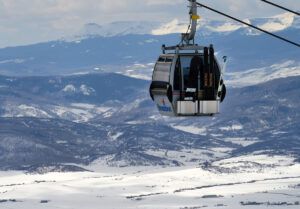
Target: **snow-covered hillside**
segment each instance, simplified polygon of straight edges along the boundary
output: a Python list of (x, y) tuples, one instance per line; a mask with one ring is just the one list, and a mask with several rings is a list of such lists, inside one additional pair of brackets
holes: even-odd
[(0, 76), (0, 123), (2, 128), (0, 146), (0, 165), (3, 170), (16, 169), (33, 171), (45, 166), (54, 166), (63, 163), (75, 163), (88, 164), (102, 156), (107, 157), (107, 164), (113, 166), (140, 165), (162, 165), (175, 166), (192, 165), (196, 166), (222, 158), (247, 155), (258, 152), (269, 155), (291, 155), (299, 161), (299, 103), (299, 77), (288, 77), (249, 87), (228, 89), (228, 94), (222, 106), (221, 114), (211, 118), (165, 118), (160, 116), (150, 98), (148, 90), (149, 82), (116, 74), (98, 73), (100, 74), (68, 76), (18, 77)]
[(37, 209), (42, 208), (53, 208), (62, 209), (103, 208), (107, 209), (120, 208), (133, 208), (154, 209), (171, 208), (178, 209), (213, 208), (248, 209), (256, 207), (263, 209), (276, 208), (299, 208), (300, 194), (300, 164), (293, 164), (293, 159), (288, 157), (256, 155), (218, 161), (211, 165), (197, 168), (191, 167), (172, 168), (148, 167), (107, 168), (99, 161), (86, 168), (94, 172), (30, 174), (24, 174), (20, 172), (0, 172), (0, 207), (5, 209), (12, 208), (18, 209), (25, 208)]

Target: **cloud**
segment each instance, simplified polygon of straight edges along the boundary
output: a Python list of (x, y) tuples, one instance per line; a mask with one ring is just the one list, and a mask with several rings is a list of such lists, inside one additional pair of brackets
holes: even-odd
[[(93, 22), (102, 25), (110, 22), (119, 21), (157, 21), (165, 24), (175, 19), (182, 21), (187, 20), (188, 4), (187, 0), (121, 0), (117, 1), (109, 0), (1, 0), (0, 3), (0, 47), (11, 45), (16, 45), (57, 39), (63, 36), (68, 36), (76, 34), (85, 24)], [(265, 4), (258, 0), (198, 0), (202, 3), (234, 16), (244, 19), (249, 18), (278, 15), (283, 11)], [(274, 0), (274, 2), (296, 10), (300, 10), (300, 0), (295, 0), (283, 1)], [(199, 13), (202, 18), (213, 19), (225, 19), (223, 17), (213, 13), (203, 8), (199, 8)]]
[(186, 2), (185, 0), (147, 0), (147, 4), (145, 4), (149, 6), (154, 5), (174, 5)]

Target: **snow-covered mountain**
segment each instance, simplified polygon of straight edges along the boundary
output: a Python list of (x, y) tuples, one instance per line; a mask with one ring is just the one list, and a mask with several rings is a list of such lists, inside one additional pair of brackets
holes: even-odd
[(124, 22), (126, 21), (121, 21), (119, 22), (114, 22), (104, 25), (99, 25), (95, 23), (89, 23), (84, 25), (79, 35), (84, 36), (89, 35), (98, 35), (106, 37), (111, 36), (121, 36), (131, 34), (152, 34), (152, 32), (153, 28), (157, 28), (161, 25), (157, 22), (147, 22), (141, 21), (133, 22), (135, 21), (129, 22), (131, 21)]
[(107, 208), (132, 208), (137, 206), (147, 208), (213, 208), (228, 207), (233, 209), (258, 207), (263, 209), (283, 207), (299, 208), (299, 171), (300, 153), (299, 124), (300, 102), (299, 97), (300, 85), (300, 77), (291, 77), (278, 79), (248, 87), (228, 89), (228, 95), (222, 107), (222, 113), (212, 118), (165, 118), (160, 116), (148, 95), (149, 82), (117, 74), (105, 73), (64, 76), (36, 76), (30, 77), (0, 76), (0, 171), (0, 206), (4, 208), (99, 208), (99, 206)]
[[(39, 75), (64, 75), (81, 73), (108, 72), (119, 73), (128, 76), (151, 80), (152, 69), (157, 58), (161, 53), (161, 44), (171, 45), (178, 44), (181, 36), (172, 32), (185, 32), (186, 24), (175, 19), (170, 23), (160, 25), (156, 23), (134, 22), (119, 22), (102, 26), (92, 23), (85, 26), (81, 35), (73, 38), (26, 46), (0, 49), (0, 74), (16, 76)], [(294, 75), (299, 75), (299, 51), (298, 47), (285, 43), (274, 38), (228, 21), (214, 21), (202, 20), (199, 24), (199, 28), (196, 38), (196, 42), (202, 45), (208, 45), (213, 43), (219, 59), (224, 55), (229, 56), (228, 72), (226, 79), (234, 86), (243, 86), (258, 83), (253, 81), (263, 82), (272, 79)], [(296, 42), (299, 40), (300, 33), (299, 24), (299, 18), (289, 14), (283, 14), (275, 17), (255, 19), (249, 21), (266, 29), (271, 29), (277, 34)], [(272, 71), (271, 76), (268, 71)]]
[[(1, 76), (0, 83), (0, 114), (1, 130), (0, 134), (1, 164), (1, 169), (21, 169), (32, 170), (47, 166), (62, 165), (66, 163), (73, 163), (81, 165), (86, 165), (97, 159), (105, 159), (107, 164), (117, 166), (140, 165), (168, 165), (172, 166), (189, 165), (197, 165), (214, 161), (221, 158), (253, 154), (282, 155), (292, 156), (299, 162), (299, 121), (300, 103), (298, 95), (300, 89), (299, 82), (300, 76), (274, 80), (260, 85), (242, 88), (229, 89), (228, 96), (222, 106), (222, 114), (212, 118), (164, 118), (160, 117), (148, 94), (149, 82), (116, 74), (101, 73), (88, 75), (33, 77), (11, 77)], [(79, 169), (73, 167), (64, 169)]]
[[(94, 23), (86, 24), (78, 36), (50, 42), (26, 46), (0, 49), (0, 208), (160, 208), (178, 208), (183, 209), (214, 208), (249, 209), (256, 206), (263, 209), (276, 208), (299, 208), (300, 118), (300, 57), (298, 48), (226, 20), (222, 21), (201, 20), (196, 39), (200, 45), (214, 44), (219, 59), (225, 54), (230, 58), (225, 79), (228, 87), (227, 97), (221, 107), (221, 114), (212, 117), (192, 118), (177, 118), (161, 117), (149, 96), (149, 87), (153, 66), (160, 52), (161, 44), (173, 45), (179, 43), (179, 33), (186, 31), (186, 22), (174, 20), (169, 23), (119, 22), (100, 26)], [(244, 20), (297, 42), (300, 36), (299, 18), (289, 14), (283, 14), (276, 17)]]
[[(111, 36), (121, 36), (131, 34), (143, 34), (160, 35), (164, 35), (174, 33), (184, 33), (187, 29), (188, 21), (186, 20), (173, 19), (173, 20), (167, 23), (151, 22), (141, 21), (113, 22), (105, 25), (101, 25), (94, 23), (89, 23), (83, 26), (81, 30), (80, 35), (98, 35), (106, 37)], [(266, 30), (273, 32), (284, 30), (290, 28), (300, 28), (298, 16), (289, 12), (270, 17), (250, 19), (243, 20), (248, 23), (253, 24)], [(246, 27), (229, 19), (219, 20), (200, 19), (198, 23), (198, 29), (207, 34), (209, 33), (216, 32), (222, 33), (227, 32), (232, 32), (237, 30), (241, 28), (245, 28), (249, 35), (255, 35), (255, 33), (251, 33), (252, 29), (250, 30)]]
[[(210, 208), (214, 209), (223, 208), (238, 209), (242, 208), (249, 209), (257, 208), (261, 209), (280, 208), (288, 208), (295, 209), (299, 208), (299, 195), (300, 191), (299, 178), (299, 164), (293, 164), (291, 158), (276, 156), (272, 158), (264, 155), (258, 156), (249, 156), (218, 161), (211, 166), (194, 168), (168, 168), (148, 167), (120, 168), (116, 169), (98, 165), (97, 170), (93, 165), (86, 168), (97, 172), (61, 173), (56, 172), (46, 173), (46, 169), (40, 170), (41, 174), (32, 174), (17, 172), (0, 172), (1, 185), (0, 189), (1, 195), (0, 208), (14, 208), (18, 209), (27, 208), (35, 209), (46, 208), (71, 208), (76, 209), (87, 208), (91, 209), (104, 208), (109, 209), (120, 208), (129, 209), (137, 207), (161, 209), (170, 208), (187, 209)], [(53, 166), (47, 171), (54, 171)]]
[[(229, 58), (228, 71), (226, 75), (226, 84), (231, 87), (246, 87), (237, 89), (229, 88), (229, 94), (223, 106), (223, 114), (213, 118), (199, 119), (183, 119), (161, 118), (158, 114), (148, 95), (149, 81), (155, 61), (160, 52), (161, 44), (173, 45), (179, 41), (179, 34), (168, 34), (179, 31), (186, 25), (175, 19), (171, 23), (160, 25), (156, 23), (148, 24), (144, 22), (121, 22), (100, 26), (96, 24), (86, 24), (79, 38), (72, 40), (62, 40), (26, 46), (0, 49), (0, 97), (0, 119), (5, 132), (1, 132), (2, 168), (26, 169), (55, 164), (57, 157), (61, 159), (58, 163), (72, 163), (87, 164), (100, 157), (108, 157), (107, 162), (112, 165), (181, 165), (196, 162), (212, 161), (220, 157), (261, 152), (269, 154), (290, 154), (299, 160), (297, 149), (298, 145), (299, 101), (298, 97), (300, 68), (299, 49), (262, 34), (257, 33), (228, 21), (200, 21), (196, 39), (201, 44), (206, 45), (214, 43), (218, 58), (226, 54)], [(273, 18), (263, 18), (247, 21), (273, 31), (292, 40), (298, 41), (299, 35), (299, 18), (287, 13)], [(192, 160), (194, 154), (186, 153), (187, 158), (169, 158), (165, 156), (166, 150), (175, 153), (185, 149), (194, 149), (201, 153), (196, 160)], [(76, 151), (76, 156), (63, 150), (75, 150), (77, 146), (83, 146), (82, 150)], [(282, 151), (272, 141), (288, 145)], [(16, 152), (22, 147), (28, 147), (26, 153)], [(216, 146), (226, 151), (215, 151)], [(110, 146), (100, 151), (105, 144)], [(24, 163), (16, 159), (24, 158)], [(89, 141), (85, 145), (83, 138)], [(47, 159), (53, 151), (53, 156)], [(36, 162), (36, 155), (40, 156)]]

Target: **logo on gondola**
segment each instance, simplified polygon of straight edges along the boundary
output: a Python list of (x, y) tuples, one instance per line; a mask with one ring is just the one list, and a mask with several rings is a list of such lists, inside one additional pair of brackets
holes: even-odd
[(161, 101), (163, 105), (164, 107), (165, 105), (165, 99), (163, 98), (162, 97)]
[(157, 104), (158, 110), (164, 112), (172, 112), (172, 111), (171, 107), (163, 106), (161, 106)]
[(159, 110), (159, 111), (168, 112), (172, 112), (172, 111), (171, 107), (166, 106), (166, 103), (164, 97), (161, 99), (162, 106), (161, 107), (158, 103), (157, 106)]

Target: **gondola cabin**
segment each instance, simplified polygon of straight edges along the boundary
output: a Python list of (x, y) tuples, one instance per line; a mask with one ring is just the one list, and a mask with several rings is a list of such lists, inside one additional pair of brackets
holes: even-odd
[[(227, 59), (225, 56), (223, 59), (223, 66), (221, 71), (214, 54), (214, 49), (212, 45), (206, 47), (198, 46), (194, 41), (197, 28), (197, 20), (200, 18), (197, 14), (197, 5), (196, 0), (189, 0), (190, 4), (190, 9), (189, 13), (190, 19), (189, 32), (181, 34), (181, 44), (176, 46), (167, 47), (163, 44), (162, 49), (162, 55), (158, 58), (153, 71), (152, 82), (150, 88), (150, 96), (155, 103), (161, 115), (168, 116), (212, 116), (220, 112), (220, 103), (224, 100), (226, 92), (226, 88), (223, 82), (222, 76), (225, 70)], [(172, 51), (167, 54), (166, 51)]]
[[(196, 45), (184, 46), (166, 47), (162, 47), (163, 54), (158, 58), (153, 71), (152, 82), (150, 88), (150, 95), (157, 107), (161, 115), (168, 116), (211, 116), (220, 112), (220, 103), (225, 99), (226, 89), (222, 77), (222, 71), (214, 55), (214, 50), (212, 45), (209, 47), (203, 47)], [(224, 70), (227, 59), (224, 57), (223, 71)], [(172, 53), (164, 53), (170, 50), (175, 51)]]

